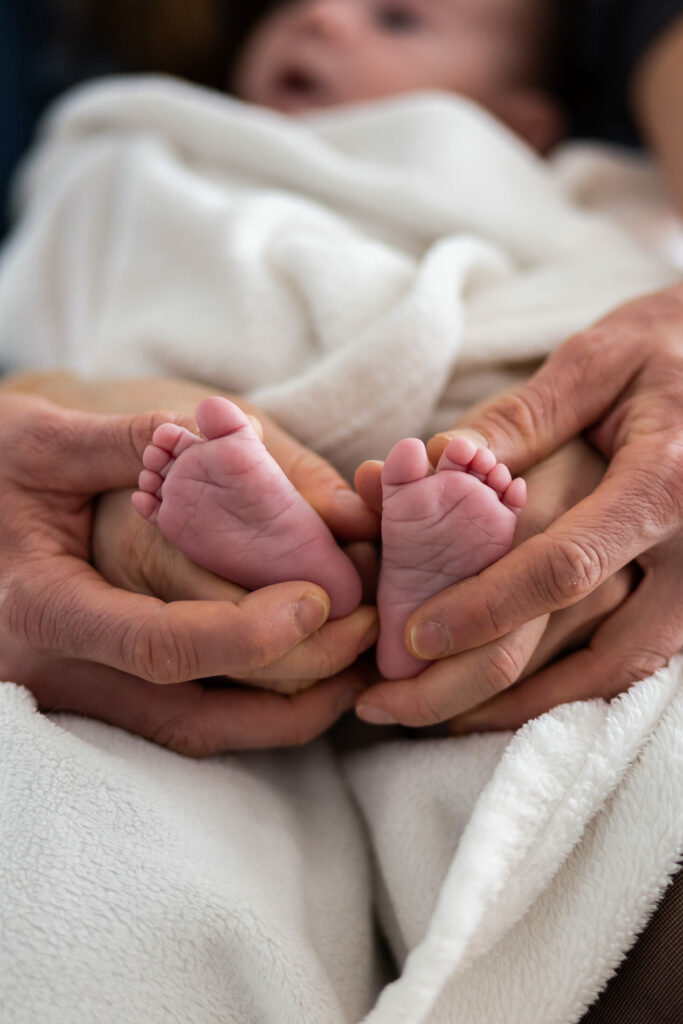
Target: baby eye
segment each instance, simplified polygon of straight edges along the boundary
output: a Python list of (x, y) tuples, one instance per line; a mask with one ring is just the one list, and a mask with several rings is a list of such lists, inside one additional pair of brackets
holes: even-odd
[(386, 4), (378, 9), (376, 13), (377, 24), (386, 31), (396, 33), (407, 33), (415, 31), (421, 27), (422, 20), (418, 13), (409, 7), (398, 4)]

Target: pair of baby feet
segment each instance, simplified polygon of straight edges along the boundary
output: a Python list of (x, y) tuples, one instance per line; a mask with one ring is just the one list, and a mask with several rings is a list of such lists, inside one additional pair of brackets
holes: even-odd
[[(132, 500), (140, 515), (156, 524), (169, 541), (193, 561), (249, 590), (289, 580), (306, 580), (320, 585), (330, 596), (332, 618), (349, 614), (361, 601), (361, 581), (354, 566), (315, 511), (296, 490), (267, 451), (245, 413), (226, 398), (212, 397), (199, 403), (195, 419), (206, 440), (171, 422), (158, 428), (144, 454), (138, 490)], [(437, 593), (464, 578), (476, 574), (506, 553), (511, 546), (516, 520), (526, 501), (525, 482), (511, 479), (510, 471), (490, 452), (461, 437), (450, 441), (433, 472), (423, 442), (410, 437), (395, 444), (382, 468), (382, 555), (377, 599), (380, 621), (377, 661), (382, 675), (391, 679), (413, 676), (426, 665), (408, 653), (403, 641), (404, 625), (415, 609)]]

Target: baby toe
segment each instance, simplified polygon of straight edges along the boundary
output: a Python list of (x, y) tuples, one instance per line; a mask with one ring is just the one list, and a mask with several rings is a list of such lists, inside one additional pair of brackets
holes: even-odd
[(518, 477), (513, 480), (502, 495), (501, 501), (516, 514), (520, 513), (526, 504), (527, 494), (526, 483), (522, 478)]
[(503, 463), (497, 463), (489, 473), (486, 478), (486, 484), (501, 495), (506, 491), (510, 484), (512, 479), (509, 469)]
[(143, 465), (146, 469), (159, 474), (167, 465), (171, 458), (168, 451), (163, 448), (156, 445), (148, 445), (143, 454)]
[(485, 479), (495, 466), (496, 462), (495, 456), (491, 450), (486, 448), (479, 448), (476, 451), (469, 465), (469, 472), (480, 477), (480, 479)]
[(476, 447), (470, 439), (457, 437), (451, 440), (444, 450), (440, 459), (437, 465), (437, 470), (450, 469), (462, 471), (466, 471), (477, 451)]
[(394, 486), (417, 481), (425, 478), (429, 471), (429, 459), (423, 442), (415, 438), (404, 438), (396, 443), (389, 453), (384, 463), (382, 471), (382, 485)]
[(139, 475), (138, 480), (138, 486), (140, 491), (157, 496), (163, 483), (163, 476), (148, 469), (143, 469)]

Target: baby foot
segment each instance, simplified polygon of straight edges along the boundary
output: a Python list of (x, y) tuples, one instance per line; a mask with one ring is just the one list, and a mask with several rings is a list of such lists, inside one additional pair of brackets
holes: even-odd
[(322, 519), (297, 491), (267, 451), (244, 412), (226, 399), (214, 397), (203, 400), (196, 409), (196, 421), (207, 441), (170, 422), (158, 428), (143, 455), (144, 469), (139, 476), (139, 491), (133, 495), (133, 504), (141, 515), (157, 525), (169, 541), (193, 561), (250, 590), (290, 580), (306, 580), (320, 585), (331, 598), (331, 618), (347, 615), (361, 602), (361, 583), (354, 566), (335, 541)]
[(512, 481), (510, 471), (487, 449), (477, 447), (469, 440), (460, 437), (449, 442), (432, 474), (424, 443), (409, 437), (398, 442), (387, 456), (382, 473), (382, 561), (378, 592), (378, 604), (381, 626), (377, 655), (378, 666), (385, 678), (402, 678), (414, 675), (425, 668), (425, 663), (409, 654), (404, 645), (403, 634), (406, 622), (415, 609), (432, 596), (462, 579), (477, 573), (507, 553), (511, 545), (517, 518), (526, 501), (526, 487), (521, 477)]

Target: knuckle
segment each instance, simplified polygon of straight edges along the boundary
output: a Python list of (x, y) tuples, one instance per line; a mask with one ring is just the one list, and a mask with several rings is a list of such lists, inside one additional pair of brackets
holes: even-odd
[(141, 459), (145, 448), (150, 442), (155, 429), (167, 420), (161, 413), (151, 413), (149, 414), (142, 414), (132, 417), (127, 423), (127, 441), (129, 448), (135, 451)]
[[(488, 416), (494, 427), (495, 432), (514, 441), (522, 440), (530, 444), (538, 437), (539, 425), (543, 418), (545, 403), (541, 398), (539, 403), (539, 398), (543, 393), (538, 388), (535, 392), (531, 392), (527, 389), (509, 393), (501, 396), (496, 400), (495, 405), (488, 412)], [(533, 393), (535, 401), (530, 397)]]
[(229, 674), (236, 678), (247, 679), (270, 664), (273, 660), (272, 649), (273, 638), (268, 636), (265, 628), (259, 628), (255, 624), (248, 629), (238, 630), (231, 638)]
[(613, 663), (610, 670), (606, 673), (606, 680), (604, 685), (603, 698), (609, 699), (626, 690), (636, 683), (646, 679), (667, 663), (668, 658), (660, 651), (641, 648), (635, 651), (621, 654)]
[(194, 717), (187, 714), (179, 714), (163, 721), (153, 730), (150, 736), (151, 741), (176, 753), (195, 759), (210, 755), (212, 751), (209, 739), (194, 721)]
[(574, 603), (591, 591), (599, 584), (604, 574), (603, 557), (598, 548), (574, 538), (555, 539), (542, 573), (537, 573), (535, 582), (538, 593), (554, 608), (561, 608)]
[(657, 471), (654, 475), (659, 484), (659, 492), (661, 498), (666, 504), (669, 511), (680, 516), (683, 512), (683, 431), (679, 431), (676, 435), (663, 440), (658, 447), (657, 456), (659, 464)]
[(499, 637), (508, 631), (508, 627), (505, 625), (500, 616), (498, 604), (491, 599), (485, 594), (483, 594), (481, 600), (482, 615), (485, 623), (492, 629), (495, 636)]
[(483, 649), (481, 653), (483, 660), (480, 679), (482, 694), (481, 700), (485, 700), (507, 689), (517, 681), (524, 667), (524, 663), (520, 653), (515, 647), (500, 642), (489, 648)]
[(68, 578), (62, 578), (46, 570), (41, 560), (34, 564), (27, 559), (18, 571), (12, 572), (3, 581), (0, 591), (0, 611), (10, 635), (21, 641), (28, 642), (34, 650), (62, 650), (64, 643), (63, 631), (68, 617), (71, 635), (84, 635), (81, 625), (82, 612), (75, 608), (72, 599), (74, 586)]
[[(438, 723), (446, 719), (449, 715), (449, 710), (440, 708), (438, 703), (431, 694), (428, 687), (416, 690), (412, 697), (408, 724), (413, 727), (427, 727)], [(405, 716), (399, 715), (399, 722)]]
[(16, 439), (21, 451), (22, 466), (26, 474), (31, 474), (31, 483), (36, 483), (33, 475), (36, 467), (43, 474), (50, 457), (57, 457), (62, 460), (65, 452), (78, 445), (79, 433), (74, 422), (65, 414), (47, 409), (38, 409), (34, 415), (21, 423), (21, 435)]
[(158, 683), (175, 683), (196, 679), (200, 674), (198, 653), (192, 636), (180, 625), (173, 628), (168, 623), (158, 623), (151, 625), (145, 623), (130, 628), (122, 638), (122, 645), (135, 674), (148, 681)]

